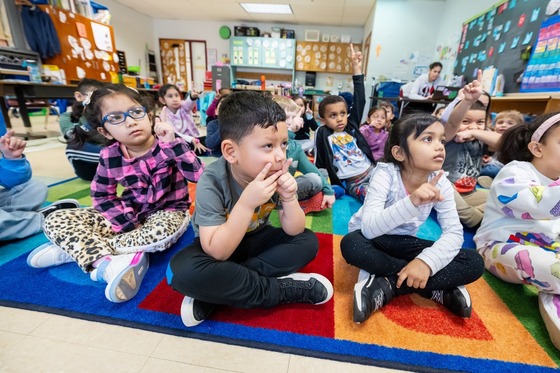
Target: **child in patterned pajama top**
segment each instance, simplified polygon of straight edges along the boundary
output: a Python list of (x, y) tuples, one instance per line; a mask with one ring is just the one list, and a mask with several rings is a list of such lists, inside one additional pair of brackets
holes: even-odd
[(498, 278), (511, 283), (533, 284), (538, 290), (539, 308), (552, 341), (556, 347), (560, 349), (560, 243), (558, 239), (560, 226), (560, 112), (539, 116), (530, 125), (521, 124), (508, 129), (502, 136), (499, 148), (499, 160), (505, 165), (495, 178), (492, 184), (481, 226), (474, 238), (479, 252), (484, 258), (486, 269)]

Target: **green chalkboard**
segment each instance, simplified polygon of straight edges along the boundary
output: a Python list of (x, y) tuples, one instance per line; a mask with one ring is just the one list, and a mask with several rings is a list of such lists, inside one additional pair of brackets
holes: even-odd
[(504, 92), (519, 92), (520, 84), (517, 80), (526, 67), (529, 57), (537, 39), (541, 23), (547, 18), (546, 11), (549, 0), (510, 0), (499, 2), (485, 12), (467, 21), (463, 24), (457, 59), (455, 63), (454, 71), (455, 75), (464, 75), (467, 81), (473, 80), (476, 69), (483, 69), (490, 66), (496, 67), (499, 74), (503, 74), (505, 82)]

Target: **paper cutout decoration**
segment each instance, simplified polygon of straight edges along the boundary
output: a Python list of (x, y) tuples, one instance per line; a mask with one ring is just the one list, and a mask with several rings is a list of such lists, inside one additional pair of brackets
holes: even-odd
[(382, 48), (380, 44), (378, 44), (376, 48), (376, 57), (379, 57), (380, 56), (380, 52)]
[(477, 60), (481, 62), (486, 60), (486, 51), (480, 51), (478, 54)]
[(510, 30), (511, 22), (509, 19), (505, 24), (504, 27), (504, 33), (506, 33)]
[(493, 33), (494, 40), (497, 41), (501, 38), (501, 34), (503, 27), (503, 25), (499, 25), (495, 27)]
[(502, 54), (505, 49), (506, 43), (504, 42), (505, 43), (501, 43), (499, 47), (498, 52), (498, 53)]
[(510, 0), (509, 5), (509, 9), (513, 9), (516, 5), (517, 0)]
[(494, 47), (490, 47), (488, 53), (488, 57), (492, 57), (494, 53)]
[(513, 49), (517, 47), (520, 37), (518, 36), (516, 36), (512, 41), (511, 45), (511, 49)]
[(505, 3), (501, 5), (498, 9), (498, 15), (502, 13), (503, 13), (503, 11), (507, 9), (507, 5), (509, 4)]
[(97, 48), (103, 51), (112, 52), (114, 51), (111, 38), (111, 34), (110, 29), (108, 26), (92, 22), (91, 25), (94, 38), (95, 44)]
[(529, 32), (531, 33), (527, 33), (524, 38), (522, 44), (525, 45), (529, 44), (532, 38), (533, 34), (533, 32)]
[(540, 12), (541, 9), (539, 8), (533, 10), (532, 15), (530, 21), (530, 22), (534, 22), (534, 21), (538, 20)]
[(87, 38), (88, 36), (86, 26), (81, 22), (76, 22), (76, 27), (78, 35), (79, 36), (82, 38)]
[(518, 27), (522, 27), (524, 24), (526, 18), (526, 14), (525, 13), (521, 15), (518, 21)]

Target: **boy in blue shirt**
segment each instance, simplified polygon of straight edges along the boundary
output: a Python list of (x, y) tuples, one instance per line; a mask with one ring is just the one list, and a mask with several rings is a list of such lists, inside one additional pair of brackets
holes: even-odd
[[(239, 308), (270, 307), (286, 303), (300, 303), (323, 304), (333, 296), (333, 288), (329, 280), (318, 274), (294, 273), (315, 258), (318, 251), (317, 235), (305, 228), (305, 216), (298, 203), (296, 181), (288, 171), (292, 159), (286, 160), (286, 149), (289, 142), (285, 111), (270, 98), (259, 92), (243, 91), (230, 94), (220, 105), (220, 129), (222, 157), (208, 166), (197, 183), (196, 208), (192, 221), (196, 234), (195, 242), (178, 253), (171, 259), (167, 274), (168, 283), (185, 296), (181, 308), (182, 322), (188, 327), (197, 325), (207, 318), (216, 305), (226, 305)], [(274, 208), (279, 208), (280, 229), (269, 225), (269, 215)]]

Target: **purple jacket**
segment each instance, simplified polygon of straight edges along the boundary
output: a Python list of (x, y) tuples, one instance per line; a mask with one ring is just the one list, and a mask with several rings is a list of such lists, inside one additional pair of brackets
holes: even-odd
[(389, 132), (382, 129), (380, 133), (376, 133), (374, 128), (366, 124), (360, 127), (360, 132), (362, 133), (370, 147), (372, 153), (375, 160), (379, 160), (383, 158), (384, 152), (385, 144), (388, 138)]

